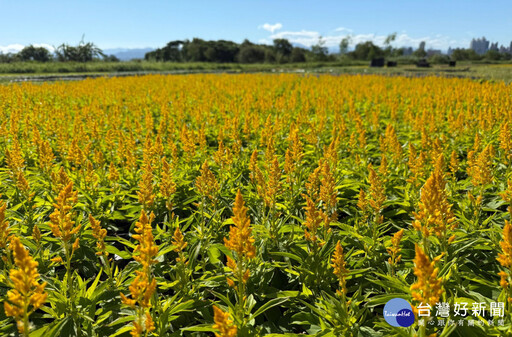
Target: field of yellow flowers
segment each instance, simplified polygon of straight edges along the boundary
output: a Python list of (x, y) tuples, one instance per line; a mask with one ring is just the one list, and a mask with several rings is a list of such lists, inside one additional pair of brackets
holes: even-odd
[[(81, 82), (7, 85), (0, 86), (0, 300), (0, 336), (300, 336), (506, 336), (512, 329), (512, 224), (512, 90), (509, 85), (463, 79), (359, 76), (252, 75), (223, 75), (151, 76), (85, 80)], [(417, 317), (409, 327), (388, 325), (382, 307), (393, 298), (406, 299)], [(433, 311), (429, 317), (420, 314), (428, 306)]]

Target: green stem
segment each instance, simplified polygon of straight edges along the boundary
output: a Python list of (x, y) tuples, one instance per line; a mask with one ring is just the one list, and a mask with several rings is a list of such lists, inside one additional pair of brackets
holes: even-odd
[(25, 295), (24, 306), (23, 327), (24, 325), (23, 335), (28, 337), (30, 332), (28, 308), (30, 301), (30, 300), (27, 295)]

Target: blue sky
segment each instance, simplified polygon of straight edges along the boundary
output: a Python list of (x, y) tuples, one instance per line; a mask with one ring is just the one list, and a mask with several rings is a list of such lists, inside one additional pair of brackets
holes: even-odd
[(508, 46), (512, 38), (512, 1), (494, 1), (490, 2), (465, 0), (446, 1), (378, 1), (374, 0), (328, 1), (277, 0), (269, 1), (244, 0), (208, 1), (175, 1), (89, 0), (85, 1), (61, 0), (32, 1), (24, 0), (0, 0), (0, 52), (12, 51), (29, 44), (56, 46), (62, 43), (77, 44), (85, 33), (85, 41), (90, 41), (104, 49), (116, 48), (161, 47), (171, 40), (197, 37), (205, 39), (225, 39), (240, 42), (247, 38), (253, 42), (270, 43), (275, 38), (287, 38), (291, 41), (308, 46), (317, 42), (319, 35), (323, 36), (328, 46), (336, 47), (343, 36), (351, 34), (353, 43), (369, 40), (381, 45), (388, 34), (394, 32), (398, 35), (395, 46), (417, 46), (422, 39), (427, 42), (427, 48), (446, 49), (450, 47), (468, 47), (471, 38), (484, 36), (488, 39)]

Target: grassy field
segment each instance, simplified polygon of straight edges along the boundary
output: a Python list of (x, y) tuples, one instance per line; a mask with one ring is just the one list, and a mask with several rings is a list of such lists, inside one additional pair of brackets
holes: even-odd
[(512, 82), (512, 64), (506, 64), (500, 63), (494, 64), (459, 62), (456, 67), (452, 68), (445, 65), (434, 65), (429, 68), (419, 68), (411, 64), (400, 65), (392, 68), (370, 68), (367, 62), (362, 61), (346, 62), (322, 62), (287, 64), (278, 65), (274, 64), (229, 64), (207, 63), (177, 63), (163, 62), (134, 61), (130, 62), (107, 63), (103, 62), (79, 63), (44, 63), (24, 62), (9, 64), (0, 64), (0, 82), (6, 82), (24, 80), (35, 80), (81, 79), (86, 76), (119, 76), (149, 74), (154, 73), (168, 74), (191, 73), (217, 73), (221, 72), (234, 73), (279, 72), (350, 74), (377, 74), (391, 76), (405, 76), (409, 77), (426, 76), (463, 77), (496, 81), (503, 81), (507, 83)]

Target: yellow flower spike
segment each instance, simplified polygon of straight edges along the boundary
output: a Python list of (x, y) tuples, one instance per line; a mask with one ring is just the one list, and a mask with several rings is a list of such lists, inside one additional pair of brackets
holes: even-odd
[(233, 321), (229, 318), (230, 316), (228, 312), (225, 312), (221, 309), (214, 305), (213, 307), (214, 313), (214, 320), (215, 324), (213, 325), (213, 329), (219, 330), (219, 333), (215, 333), (216, 337), (237, 337), (237, 327), (233, 323)]
[(7, 316), (12, 316), (17, 322), (17, 326), (20, 333), (28, 336), (29, 332), (29, 323), (28, 319), (30, 314), (41, 307), (46, 301), (47, 295), (44, 291), (46, 284), (44, 281), (41, 285), (38, 281), (39, 277), (37, 270), (38, 263), (30, 256), (28, 252), (21, 243), (18, 237), (12, 236), (11, 243), (15, 264), (18, 269), (10, 269), (9, 274), (13, 289), (8, 291), (7, 296), (7, 301), (4, 302), (4, 308)]
[(454, 151), (452, 151), (450, 159), (450, 163), (449, 165), (452, 176), (455, 177), (455, 175), (459, 168), (459, 162), (457, 154), (454, 149)]
[(333, 273), (337, 276), (342, 293), (345, 295), (347, 294), (346, 283), (346, 278), (349, 271), (345, 268), (346, 264), (343, 251), (343, 248), (340, 241), (338, 240), (335, 248), (334, 253), (331, 259), (331, 266), (334, 270), (333, 269)]
[(275, 207), (276, 198), (281, 188), (281, 184), (280, 180), (281, 176), (281, 170), (277, 159), (277, 155), (273, 155), (273, 160), (269, 163), (268, 174), (268, 180), (262, 185), (265, 186), (264, 201), (266, 206), (271, 208)]
[(149, 311), (146, 311), (145, 315), (146, 317), (145, 324), (146, 330), (147, 332), (151, 332), (155, 330), (155, 327), (154, 322), (151, 315), (150, 315)]
[(506, 290), (509, 285), (508, 278), (508, 274), (506, 272), (502, 271), (501, 270), (498, 274), (500, 277), (500, 286)]
[(492, 182), (493, 177), (492, 172), (494, 153), (494, 149), (492, 144), (488, 144), (484, 149), (484, 150), (477, 155), (475, 151), (471, 151), (468, 155), (468, 174), (471, 178), (472, 185), (476, 187), (481, 187)]
[(96, 240), (96, 244), (97, 250), (96, 255), (102, 255), (106, 257), (110, 254), (106, 251), (106, 247), (104, 241), (105, 238), (107, 233), (107, 230), (101, 227), (100, 221), (97, 221), (90, 213), (89, 216), (89, 221), (93, 232), (92, 233), (93, 236)]
[(415, 246), (414, 270), (417, 280), (410, 288), (413, 300), (419, 303), (437, 303), (443, 293), (442, 284), (442, 279), (438, 277), (439, 269), (435, 267), (436, 261), (440, 260), (440, 256), (432, 261), (425, 254), (422, 248), (417, 243)]
[(258, 167), (258, 155), (257, 150), (254, 150), (251, 155), (249, 165), (250, 174), (250, 178), (253, 183), (257, 183), (261, 184), (263, 182), (260, 182), (257, 180), (259, 168)]
[(512, 227), (509, 221), (505, 219), (505, 224), (503, 230), (503, 238), (501, 242), (500, 240), (500, 245), (502, 252), (498, 254), (498, 258), (497, 259), (501, 266), (509, 269), (512, 265)]
[[(32, 236), (35, 242), (39, 244), (41, 243), (41, 238), (42, 240), (41, 233), (39, 228), (36, 223), (33, 228)], [(0, 222), (1, 224), (1, 220)]]
[(184, 242), (184, 237), (179, 227), (179, 225), (174, 232), (174, 234), (171, 242), (171, 244), (177, 247), (173, 250), (176, 252), (180, 252), (184, 250), (188, 244), (185, 240)]
[(139, 183), (139, 191), (137, 191), (138, 198), (139, 202), (143, 207), (144, 210), (150, 209), (154, 202), (153, 179), (153, 169), (150, 163), (145, 163), (142, 169), (143, 173), (142, 174), (142, 178)]
[[(135, 271), (136, 276), (129, 287), (131, 299), (122, 293), (120, 294), (122, 303), (134, 309), (138, 306), (147, 309), (151, 308), (151, 298), (156, 291), (157, 285), (156, 280), (152, 275), (151, 266), (158, 262), (154, 259), (158, 252), (158, 247), (154, 242), (152, 231), (151, 222), (155, 219), (152, 212), (148, 218), (146, 211), (142, 210), (138, 223), (137, 221), (135, 225), (135, 230), (136, 234), (132, 237), (139, 242), (133, 252), (133, 259), (142, 265), (142, 271), (139, 270)], [(141, 311), (138, 311), (138, 318), (133, 323), (132, 335), (139, 335), (143, 332)], [(146, 325), (146, 331), (149, 332), (148, 327)]]
[(368, 205), (367, 198), (367, 196), (363, 189), (360, 189), (360, 192), (359, 192), (357, 205), (364, 217), (365, 213), (366, 215)]
[(132, 337), (138, 337), (142, 336), (143, 330), (143, 329), (142, 325), (137, 322), (133, 322), (134, 327), (133, 328), (130, 333)]
[(337, 220), (336, 204), (337, 206), (337, 194), (336, 185), (333, 173), (329, 165), (328, 160), (323, 160), (320, 165), (321, 169), (321, 180), (319, 194), (319, 198), (322, 202), (324, 223), (324, 227), (328, 228), (331, 222)]
[(76, 238), (72, 246), (72, 252), (76, 251), (80, 246), (79, 243), (79, 238)]
[(389, 263), (393, 266), (400, 262), (401, 258), (400, 251), (401, 253), (400, 243), (402, 239), (404, 233), (404, 229), (399, 230), (401, 231), (396, 232), (391, 240), (392, 245), (391, 246), (391, 247), (386, 248), (389, 255), (390, 253), (391, 257), (389, 259)]
[(375, 215), (375, 220), (377, 224), (381, 224), (383, 220), (381, 213), (384, 207), (383, 206), (384, 202), (386, 199), (384, 186), (381, 178), (377, 174), (374, 170), (371, 164), (368, 165), (369, 174), (370, 188), (369, 203), (373, 210)]
[(213, 201), (216, 197), (219, 187), (218, 181), (216, 180), (215, 176), (211, 171), (206, 160), (201, 167), (199, 178), (196, 179), (195, 185), (200, 195)]
[(232, 219), (235, 225), (230, 227), (229, 239), (224, 238), (224, 243), (227, 248), (237, 253), (237, 257), (241, 259), (250, 259), (255, 258), (256, 253), (256, 249), (254, 245), (254, 240), (251, 227), (250, 219), (247, 215), (247, 209), (240, 190), (238, 190), (233, 208), (234, 215)]
[(176, 191), (176, 184), (174, 181), (170, 165), (164, 157), (162, 160), (162, 174), (159, 189), (161, 194), (166, 200), (166, 206), (170, 211), (171, 207), (171, 199)]
[(140, 217), (138, 222), (136, 222), (135, 227), (135, 231), (137, 234), (133, 235), (133, 238), (139, 241), (139, 245), (134, 249), (134, 254), (139, 253), (133, 257), (137, 262), (141, 263), (145, 272), (149, 275), (149, 270), (152, 265), (158, 263), (154, 258), (158, 252), (158, 246), (154, 242), (151, 223), (154, 219), (154, 215), (155, 214), (151, 213), (148, 219), (147, 213), (143, 210)]
[(108, 175), (108, 179), (112, 182), (117, 182), (119, 179), (119, 173), (114, 163), (115, 162), (110, 162)]
[(305, 238), (306, 240), (315, 244), (319, 241), (318, 234), (318, 230), (323, 220), (321, 213), (317, 208), (313, 201), (306, 195), (306, 205), (304, 208), (306, 211), (306, 217), (304, 222), (305, 230)]
[(54, 212), (50, 216), (50, 226), (54, 236), (62, 240), (64, 244), (67, 244), (71, 239), (73, 235), (77, 234), (81, 227), (80, 223), (75, 226), (75, 223), (72, 219), (72, 210), (77, 201), (77, 191), (73, 191), (73, 183), (69, 182), (66, 187), (63, 188), (59, 194), (54, 204)]
[(0, 200), (0, 249), (6, 249), (10, 237), (10, 233), (9, 224), (5, 219), (5, 216), (7, 205), (3, 200)]
[(430, 235), (435, 234), (439, 239), (449, 241), (448, 234), (450, 230), (454, 230), (457, 225), (456, 219), (451, 209), (452, 205), (448, 202), (445, 187), (444, 173), (442, 168), (443, 166), (443, 156), (440, 155), (436, 164), (435, 169), (427, 180), (421, 191), (420, 201), (418, 205), (419, 211), (414, 213), (415, 220), (413, 223), (413, 227), (422, 233), (423, 238), (427, 239)]

